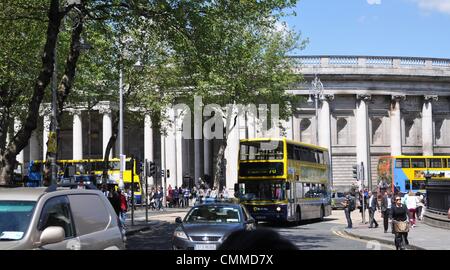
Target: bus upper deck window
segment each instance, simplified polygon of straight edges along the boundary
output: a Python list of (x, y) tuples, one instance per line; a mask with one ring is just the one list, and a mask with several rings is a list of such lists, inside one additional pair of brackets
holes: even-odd
[(430, 168), (442, 168), (442, 163), (441, 159), (437, 159), (436, 158), (432, 159), (429, 159), (429, 162)]
[(425, 159), (412, 159), (412, 167), (415, 168), (425, 168), (426, 166)]

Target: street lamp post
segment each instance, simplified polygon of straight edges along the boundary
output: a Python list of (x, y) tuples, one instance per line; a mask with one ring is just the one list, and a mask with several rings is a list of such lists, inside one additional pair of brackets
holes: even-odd
[(311, 82), (312, 86), (307, 102), (312, 105), (313, 101), (310, 95), (314, 96), (315, 114), (315, 141), (318, 146), (319, 144), (319, 138), (318, 131), (319, 127), (318, 122), (318, 101), (323, 98), (323, 89), (324, 91), (323, 85), (319, 78), (318, 78), (316, 74), (315, 77), (313, 81)]
[(120, 170), (119, 179), (119, 187), (122, 191), (124, 187), (123, 174), (124, 169), (123, 162), (124, 164), (123, 147), (123, 76), (122, 67), (120, 67), (119, 70), (119, 156), (120, 160), (119, 165)]
[[(125, 157), (123, 147), (124, 130), (123, 123), (123, 71), (122, 67), (119, 67), (119, 154), (120, 162), (119, 166), (120, 170), (119, 181), (119, 188), (122, 190), (124, 187), (123, 173), (125, 165)], [(133, 67), (138, 70), (141, 70), (143, 67), (139, 59), (134, 65)], [(130, 39), (126, 40), (130, 42)]]

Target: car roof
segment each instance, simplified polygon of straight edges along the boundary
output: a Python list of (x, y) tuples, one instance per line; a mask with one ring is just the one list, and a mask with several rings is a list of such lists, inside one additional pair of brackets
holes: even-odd
[(41, 195), (45, 193), (46, 187), (36, 187), (32, 188), (28, 187), (18, 187), (16, 188), (0, 188), (0, 200), (11, 200), (32, 201), (37, 201)]
[(208, 203), (203, 203), (195, 205), (193, 207), (210, 206), (220, 206), (227, 207), (225, 206), (232, 207), (241, 207), (242, 205), (236, 203), (220, 202), (212, 202), (210, 203), (206, 202)]
[(62, 187), (59, 187), (54, 190), (49, 191), (48, 187), (18, 187), (14, 188), (0, 188), (0, 200), (17, 201), (38, 201), (41, 196), (47, 193), (61, 195), (66, 194), (95, 193), (99, 193), (101, 194), (99, 190), (75, 189), (70, 189)]

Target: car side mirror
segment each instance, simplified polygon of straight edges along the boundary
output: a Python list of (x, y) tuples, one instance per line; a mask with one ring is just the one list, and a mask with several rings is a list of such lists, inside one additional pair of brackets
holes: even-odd
[(255, 222), (256, 224), (255, 219), (251, 218), (249, 219), (247, 219), (245, 223), (248, 224), (255, 224)]
[(40, 240), (40, 244), (43, 245), (57, 243), (63, 241), (65, 238), (65, 229), (59, 226), (49, 226), (41, 233)]
[(182, 222), (182, 221), (181, 217), (176, 217), (175, 222), (179, 224), (183, 223)]

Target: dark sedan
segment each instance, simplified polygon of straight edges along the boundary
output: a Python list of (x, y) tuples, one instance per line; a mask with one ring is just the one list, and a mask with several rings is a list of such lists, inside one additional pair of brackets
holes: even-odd
[(212, 203), (208, 204), (195, 205), (187, 214), (183, 220), (177, 216), (176, 221), (179, 226), (175, 229), (173, 237), (173, 249), (194, 250), (213, 250), (218, 248), (228, 235), (237, 230), (252, 230), (256, 228), (256, 223), (244, 206), (238, 204), (224, 203)]

